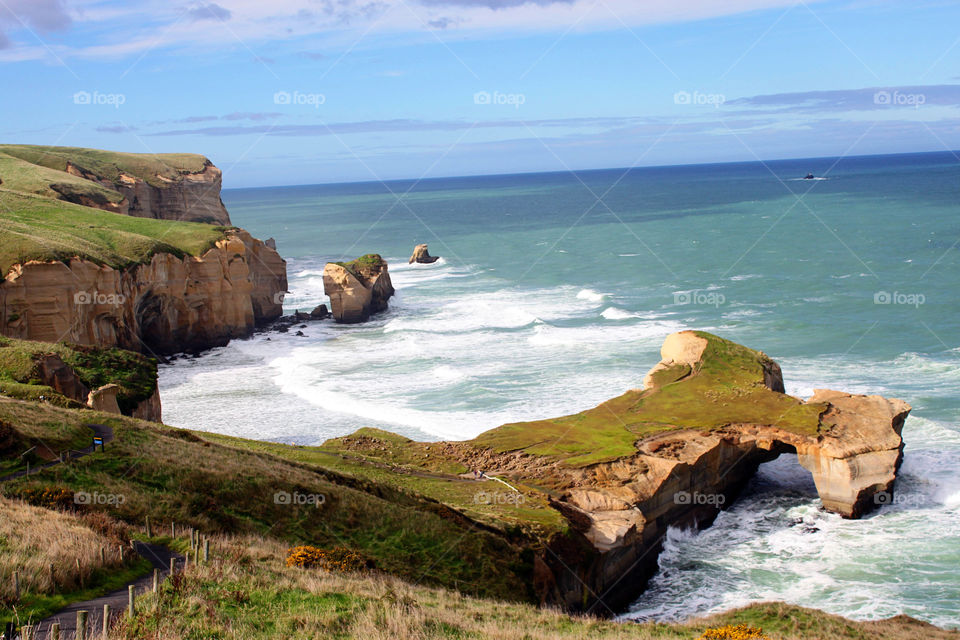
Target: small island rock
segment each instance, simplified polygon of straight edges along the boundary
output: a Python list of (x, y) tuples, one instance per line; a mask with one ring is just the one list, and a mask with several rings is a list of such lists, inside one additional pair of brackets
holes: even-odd
[(420, 244), (415, 247), (414, 251), (409, 260), (408, 264), (416, 263), (429, 264), (436, 262), (439, 258), (439, 256), (431, 256), (428, 251), (428, 244)]

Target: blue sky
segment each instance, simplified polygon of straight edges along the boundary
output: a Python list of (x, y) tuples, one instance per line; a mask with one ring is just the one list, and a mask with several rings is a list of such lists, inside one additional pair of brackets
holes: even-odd
[(207, 154), (225, 173), (225, 187), (235, 187), (897, 152), (960, 149), (960, 4), (945, 1), (641, 0), (203, 0), (196, 1), (0, 0), (0, 78), (6, 90), (0, 107), (0, 139), (7, 142), (85, 146), (148, 153), (186, 151)]

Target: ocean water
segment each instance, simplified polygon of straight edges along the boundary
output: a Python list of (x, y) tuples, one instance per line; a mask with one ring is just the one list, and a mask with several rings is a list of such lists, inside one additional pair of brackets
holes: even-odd
[[(464, 439), (506, 422), (577, 412), (639, 385), (668, 333), (687, 328), (704, 329), (766, 352), (781, 362), (788, 393), (805, 397), (820, 387), (903, 398), (914, 406), (904, 430), (906, 447), (896, 503), (863, 520), (847, 521), (822, 511), (810, 478), (789, 455), (764, 466), (744, 494), (704, 532), (672, 531), (660, 560), (661, 571), (625, 618), (674, 620), (762, 600), (782, 600), (864, 620), (905, 613), (940, 625), (960, 624), (960, 307), (957, 302), (960, 253), (960, 161), (951, 153), (600, 171), (234, 190), (222, 194), (234, 222), (262, 238), (273, 236), (287, 261), (291, 288), (284, 307), (305, 310), (325, 301), (321, 275), (324, 263), (375, 251), (387, 258), (397, 292), (389, 311), (362, 325), (308, 324), (304, 337), (270, 332), (161, 367), (161, 389), (166, 423), (253, 438), (312, 445), (372, 425), (422, 439)], [(432, 265), (406, 265), (413, 246), (424, 241), (441, 260)], [(799, 180), (809, 171), (826, 179)]]

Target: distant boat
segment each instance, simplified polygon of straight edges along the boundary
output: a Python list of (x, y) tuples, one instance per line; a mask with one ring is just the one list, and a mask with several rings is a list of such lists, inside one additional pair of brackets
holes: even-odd
[(815, 178), (814, 174), (810, 173), (808, 173), (803, 179), (807, 180), (811, 180), (815, 179)]

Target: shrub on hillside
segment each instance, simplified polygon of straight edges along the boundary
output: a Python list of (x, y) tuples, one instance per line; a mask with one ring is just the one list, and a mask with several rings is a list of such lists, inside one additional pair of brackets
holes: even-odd
[(32, 505), (52, 509), (72, 510), (76, 507), (74, 491), (62, 487), (48, 486), (49, 487), (30, 488), (23, 490), (17, 497)]
[(762, 629), (749, 627), (743, 624), (737, 625), (726, 625), (721, 627), (706, 629), (699, 640), (768, 640), (764, 634)]
[(323, 549), (307, 545), (292, 547), (288, 552), (286, 563), (288, 567), (319, 568), (329, 571), (344, 572), (359, 572), (373, 567), (373, 562), (354, 551), (343, 547), (337, 547), (330, 549)]

